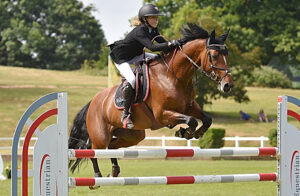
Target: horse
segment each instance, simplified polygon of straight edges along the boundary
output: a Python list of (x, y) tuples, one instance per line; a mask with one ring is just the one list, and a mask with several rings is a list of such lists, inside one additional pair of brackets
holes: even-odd
[[(121, 116), (121, 111), (114, 106), (114, 97), (118, 86), (111, 87), (97, 93), (88, 104), (84, 106), (74, 119), (73, 127), (71, 128), (69, 140), (69, 149), (116, 149), (136, 145), (145, 138), (145, 129), (151, 129), (153, 130), (164, 127), (172, 128), (179, 124), (187, 124), (187, 128), (180, 128), (175, 134), (176, 136), (183, 137), (187, 139), (202, 137), (212, 123), (212, 118), (202, 111), (202, 110), (195, 100), (195, 91), (193, 87), (194, 82), (193, 77), (199, 70), (212, 79), (218, 81), (218, 87), (220, 91), (228, 92), (233, 86), (233, 82), (228, 65), (228, 52), (225, 41), (230, 31), (227, 31), (217, 38), (214, 29), (209, 35), (208, 31), (195, 24), (189, 23), (181, 28), (182, 37), (179, 41), (182, 45), (173, 49), (167, 54), (163, 55), (149, 64), (150, 87), (149, 91), (149, 95), (145, 103), (153, 115), (156, 122), (156, 127), (150, 117), (142, 110), (140, 105), (133, 107), (134, 125), (134, 130), (123, 128), (120, 120)], [(112, 168), (111, 176), (116, 177), (120, 174), (120, 168), (116, 158), (111, 158)], [(94, 170), (95, 177), (102, 177), (98, 164), (97, 159), (91, 158)], [(69, 165), (73, 173), (79, 165), (81, 159), (77, 159), (76, 162), (70, 160)], [(197, 129), (198, 123), (197, 119), (202, 120), (202, 126)]]

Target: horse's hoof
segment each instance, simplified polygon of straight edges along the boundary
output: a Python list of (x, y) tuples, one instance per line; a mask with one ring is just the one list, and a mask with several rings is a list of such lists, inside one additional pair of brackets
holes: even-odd
[(120, 167), (117, 165), (113, 165), (112, 168), (111, 176), (114, 177), (118, 177), (120, 173)]
[(91, 190), (95, 190), (100, 188), (100, 186), (89, 186), (90, 191)]
[(184, 134), (184, 138), (188, 140), (193, 138), (194, 136), (194, 132), (190, 127), (186, 129)]
[(194, 137), (196, 139), (200, 139), (198, 138), (203, 137), (204, 133), (205, 135), (206, 130), (204, 130), (201, 128), (199, 128), (196, 132), (195, 130)]
[(119, 172), (118, 174), (114, 176), (114, 175), (110, 173), (110, 174), (107, 175), (107, 177), (120, 177), (121, 176)]
[(175, 132), (175, 136), (181, 138), (186, 138), (184, 136), (186, 129), (185, 129), (181, 127), (180, 128), (179, 130)]

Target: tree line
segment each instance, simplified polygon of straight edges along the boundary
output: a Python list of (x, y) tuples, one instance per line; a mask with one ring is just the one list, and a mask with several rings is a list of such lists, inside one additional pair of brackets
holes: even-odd
[(78, 69), (85, 60), (98, 60), (101, 47), (106, 41), (100, 24), (91, 14), (93, 7), (90, 6), (84, 7), (82, 3), (76, 0), (2, 0), (0, 2), (0, 65), (18, 66), (49, 69), (68, 70)]

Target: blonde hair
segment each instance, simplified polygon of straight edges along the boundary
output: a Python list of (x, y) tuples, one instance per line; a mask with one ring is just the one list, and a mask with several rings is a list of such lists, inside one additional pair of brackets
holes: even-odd
[(142, 24), (143, 23), (139, 20), (138, 16), (136, 16), (132, 18), (130, 24), (131, 22), (131, 26), (138, 26)]

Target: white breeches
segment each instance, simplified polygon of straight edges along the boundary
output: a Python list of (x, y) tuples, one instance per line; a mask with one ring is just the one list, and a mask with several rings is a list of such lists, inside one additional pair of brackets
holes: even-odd
[[(130, 60), (126, 62), (119, 64), (115, 64), (117, 68), (120, 72), (121, 75), (125, 77), (127, 81), (131, 84), (132, 88), (135, 89), (135, 76), (132, 71), (130, 65), (131, 64), (135, 64), (143, 60), (143, 54), (138, 56), (137, 56)], [(155, 54), (149, 53), (145, 53), (146, 58), (148, 57), (153, 58), (157, 55)]]

